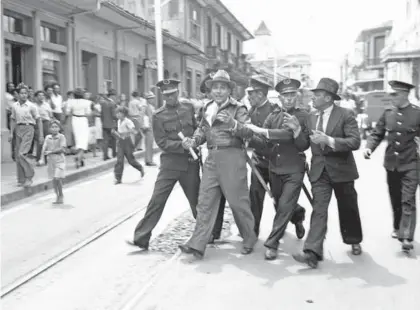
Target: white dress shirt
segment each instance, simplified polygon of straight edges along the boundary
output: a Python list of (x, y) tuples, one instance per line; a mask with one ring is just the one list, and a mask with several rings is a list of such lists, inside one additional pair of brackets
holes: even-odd
[[(331, 106), (324, 110), (323, 117), (323, 132), (325, 133), (326, 131), (330, 116), (334, 107), (334, 104), (331, 105)], [(331, 138), (333, 137), (328, 137), (328, 141), (329, 141), (328, 145), (332, 148), (334, 149), (335, 147), (335, 139)], [(320, 119), (320, 113), (318, 110), (317, 114), (318, 116), (316, 125), (315, 130), (316, 128), (317, 130)]]
[(59, 95), (52, 94), (51, 97), (52, 102), (54, 103), (55, 107), (53, 110), (53, 113), (61, 113), (63, 112), (62, 107), (63, 109), (63, 100), (62, 96), (58, 94)]

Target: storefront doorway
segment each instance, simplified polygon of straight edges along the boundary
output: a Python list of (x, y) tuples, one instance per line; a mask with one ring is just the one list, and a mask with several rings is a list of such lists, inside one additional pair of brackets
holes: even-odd
[(86, 51), (82, 51), (82, 80), (83, 88), (86, 88), (90, 92), (94, 94), (98, 94), (98, 74), (97, 76), (98, 68), (98, 59), (97, 55)]
[(6, 42), (5, 47), (5, 76), (7, 82), (12, 82), (17, 85), (23, 81), (24, 72), (23, 74), (24, 62), (23, 60), (24, 56), (24, 47), (20, 45), (12, 43)]

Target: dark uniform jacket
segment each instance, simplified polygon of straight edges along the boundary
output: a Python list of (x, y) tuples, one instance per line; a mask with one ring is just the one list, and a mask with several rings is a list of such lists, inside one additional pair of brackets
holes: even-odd
[(366, 147), (374, 151), (387, 134), (388, 138), (388, 145), (385, 152), (384, 166), (387, 170), (408, 171), (406, 170), (416, 169), (417, 158), (416, 145), (414, 138), (420, 134), (420, 108), (411, 104), (406, 107), (401, 109), (391, 107), (384, 111), (371, 135), (368, 139)]
[(308, 118), (309, 114), (303, 110), (297, 109), (290, 110), (288, 113), (295, 116), (298, 119), (301, 126), (301, 130), (298, 136), (294, 138), (292, 130), (286, 127), (283, 127), (284, 117), (284, 112), (282, 108), (278, 107), (268, 117), (264, 123), (263, 127), (268, 129), (268, 139), (261, 138), (258, 136), (253, 137), (252, 141), (254, 141), (258, 144), (269, 149), (269, 168), (271, 172), (281, 175), (297, 173), (305, 171), (305, 165), (306, 159), (303, 152), (309, 148), (310, 142), (308, 124)]
[[(276, 105), (271, 103), (267, 100), (262, 106), (258, 107), (253, 106), (249, 111), (250, 119), (251, 119), (251, 123), (259, 127), (263, 126), (268, 116), (276, 109)], [(271, 148), (267, 146), (267, 147), (263, 148), (259, 147), (255, 148), (252, 157), (253, 162), (258, 166), (262, 168), (268, 168), (269, 166), (268, 160)], [(252, 147), (252, 143), (250, 143), (249, 147)], [(271, 143), (268, 140), (267, 143)]]
[[(348, 182), (353, 181), (359, 177), (354, 157), (352, 152), (359, 149), (361, 141), (358, 125), (352, 111), (338, 106), (334, 105), (329, 118), (325, 134), (335, 139), (335, 150), (326, 145), (323, 150), (320, 145), (311, 142), (312, 159), (311, 160), (311, 168), (309, 174), (310, 181), (315, 182), (319, 179), (325, 168), (332, 182)], [(318, 112), (313, 112), (310, 116), (310, 131), (316, 129), (318, 117)]]
[(229, 100), (219, 108), (217, 113), (229, 113), (233, 119), (237, 121), (237, 125), (234, 129), (232, 124), (223, 123), (216, 119), (211, 125), (208, 120), (210, 112), (208, 109), (210, 105), (214, 103), (213, 100), (207, 103), (206, 104), (203, 111), (203, 117), (198, 128), (194, 134), (194, 138), (197, 145), (200, 145), (207, 142), (207, 147), (232, 147), (241, 148), (245, 145), (243, 139), (250, 138), (249, 132), (242, 130), (245, 123), (250, 123), (249, 115), (246, 106), (232, 98), (229, 98)]
[(189, 163), (192, 159), (188, 151), (183, 148), (181, 139), (178, 137), (178, 133), (182, 132), (185, 137), (191, 137), (197, 127), (193, 104), (184, 100), (175, 107), (165, 105), (155, 111), (153, 118), (153, 132), (156, 143), (162, 151), (160, 168), (164, 169), (182, 171), (187, 171)]

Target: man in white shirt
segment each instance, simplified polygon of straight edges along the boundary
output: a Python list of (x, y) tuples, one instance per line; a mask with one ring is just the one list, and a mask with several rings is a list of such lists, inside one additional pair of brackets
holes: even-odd
[(339, 105), (340, 107), (348, 109), (354, 112), (355, 114), (357, 106), (356, 106), (355, 100), (351, 99), (349, 94), (347, 91), (343, 93), (343, 98), (340, 102)]
[(140, 94), (137, 90), (132, 93), (132, 100), (128, 103), (129, 116), (135, 125), (137, 133), (135, 137), (134, 146), (140, 150), (141, 148), (141, 144), (143, 136), (143, 130), (145, 129), (144, 118), (146, 114), (147, 103), (146, 100), (140, 97)]
[(62, 114), (63, 116), (63, 109), (62, 111), (63, 105), (63, 99), (61, 95), (60, 94), (60, 86), (58, 83), (54, 83), (52, 86), (53, 92), (51, 95), (51, 100), (54, 106), (53, 113), (54, 118), (61, 122), (63, 119)]

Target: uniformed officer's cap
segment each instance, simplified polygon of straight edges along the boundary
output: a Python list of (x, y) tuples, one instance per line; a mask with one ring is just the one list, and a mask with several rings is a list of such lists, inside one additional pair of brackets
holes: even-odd
[(161, 91), (164, 95), (173, 93), (177, 91), (178, 91), (178, 86), (180, 82), (179, 80), (171, 79), (165, 79), (160, 81), (155, 85), (158, 87), (159, 87)]
[(404, 82), (395, 80), (391, 80), (390, 82), (389, 80), (389, 84), (394, 91), (396, 92), (400, 91), (411, 92), (409, 91), (415, 87), (415, 86), (411, 84)]
[(261, 77), (257, 76), (250, 78), (250, 85), (249, 85), (251, 89), (247, 92), (258, 91), (256, 90), (268, 91), (271, 87), (272, 89), (272, 85), (271, 85)]
[(212, 79), (215, 73), (216, 72), (212, 72), (208, 74), (201, 83), (200, 86), (200, 92), (204, 94), (208, 92), (209, 92), (210, 89), (206, 86), (206, 82)]
[(297, 92), (301, 85), (301, 82), (295, 79), (285, 79), (281, 81), (275, 86), (275, 89), (278, 93), (282, 94), (294, 92)]

